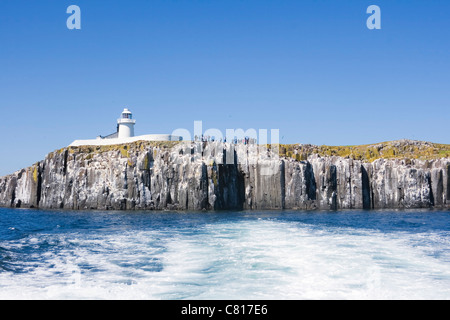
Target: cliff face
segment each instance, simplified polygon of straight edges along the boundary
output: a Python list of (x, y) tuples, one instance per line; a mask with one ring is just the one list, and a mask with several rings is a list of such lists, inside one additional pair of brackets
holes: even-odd
[(244, 209), (253, 210), (276, 209), (368, 209), (391, 208), (450, 208), (450, 158), (424, 160), (378, 159), (372, 162), (334, 156), (311, 155), (304, 161), (281, 157), (277, 153), (252, 145), (231, 145), (217, 142), (167, 143), (138, 142), (127, 146), (87, 147), (71, 147), (52, 152), (42, 161), (33, 166), (0, 179), (0, 207), (30, 207), (54, 209), (100, 209), (129, 210), (148, 209), (199, 210)]

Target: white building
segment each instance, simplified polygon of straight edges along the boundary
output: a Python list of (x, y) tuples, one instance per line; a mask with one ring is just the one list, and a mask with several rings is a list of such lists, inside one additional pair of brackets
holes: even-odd
[(134, 126), (137, 121), (133, 119), (131, 111), (125, 108), (122, 113), (120, 118), (117, 121), (117, 131), (114, 133), (104, 137), (99, 136), (95, 139), (85, 140), (76, 140), (68, 146), (80, 146), (91, 145), (98, 146), (107, 145), (124, 144), (139, 141), (178, 141), (182, 140), (182, 137), (169, 134), (150, 134), (138, 136), (134, 136)]
[(125, 108), (121, 115), (121, 118), (117, 120), (118, 124), (118, 138), (127, 138), (134, 137), (134, 126), (136, 122), (136, 120), (132, 119), (132, 113), (126, 108)]

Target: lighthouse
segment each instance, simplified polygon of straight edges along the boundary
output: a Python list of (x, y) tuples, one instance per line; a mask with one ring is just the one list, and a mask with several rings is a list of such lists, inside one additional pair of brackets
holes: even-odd
[(132, 119), (132, 114), (126, 107), (122, 112), (120, 120), (119, 118), (118, 121), (118, 138), (127, 138), (134, 137), (134, 126), (136, 122), (136, 120)]
[(76, 140), (72, 142), (71, 147), (78, 146), (100, 146), (111, 145), (126, 144), (133, 143), (139, 141), (182, 141), (182, 137), (169, 134), (149, 134), (137, 136), (134, 135), (134, 126), (137, 121), (133, 119), (132, 114), (129, 109), (125, 108), (121, 114), (121, 117), (117, 121), (117, 128), (115, 132), (106, 136), (99, 135), (96, 139), (80, 140)]

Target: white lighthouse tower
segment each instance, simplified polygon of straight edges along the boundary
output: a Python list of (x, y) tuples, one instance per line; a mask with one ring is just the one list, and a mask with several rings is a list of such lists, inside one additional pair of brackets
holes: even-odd
[(119, 118), (118, 121), (118, 138), (127, 138), (134, 137), (134, 126), (136, 122), (136, 120), (132, 119), (132, 114), (126, 107), (122, 112), (120, 120)]

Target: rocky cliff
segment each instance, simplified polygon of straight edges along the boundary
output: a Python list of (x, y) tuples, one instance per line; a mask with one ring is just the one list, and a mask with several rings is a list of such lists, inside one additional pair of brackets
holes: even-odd
[[(288, 156), (279, 150), (250, 144), (231, 144), (216, 142), (192, 142), (186, 143), (141, 141), (129, 145), (69, 147), (51, 153), (43, 160), (30, 167), (0, 178), (0, 206), (54, 209), (85, 209), (130, 210), (150, 209), (161, 210), (204, 210), (240, 209), (253, 210), (276, 209), (322, 209), (443, 208), (450, 208), (450, 159), (447, 154), (427, 159), (409, 159), (399, 155), (368, 160), (360, 157), (344, 156), (316, 152), (302, 153), (296, 151)], [(298, 145), (296, 150), (308, 150), (305, 146)]]

